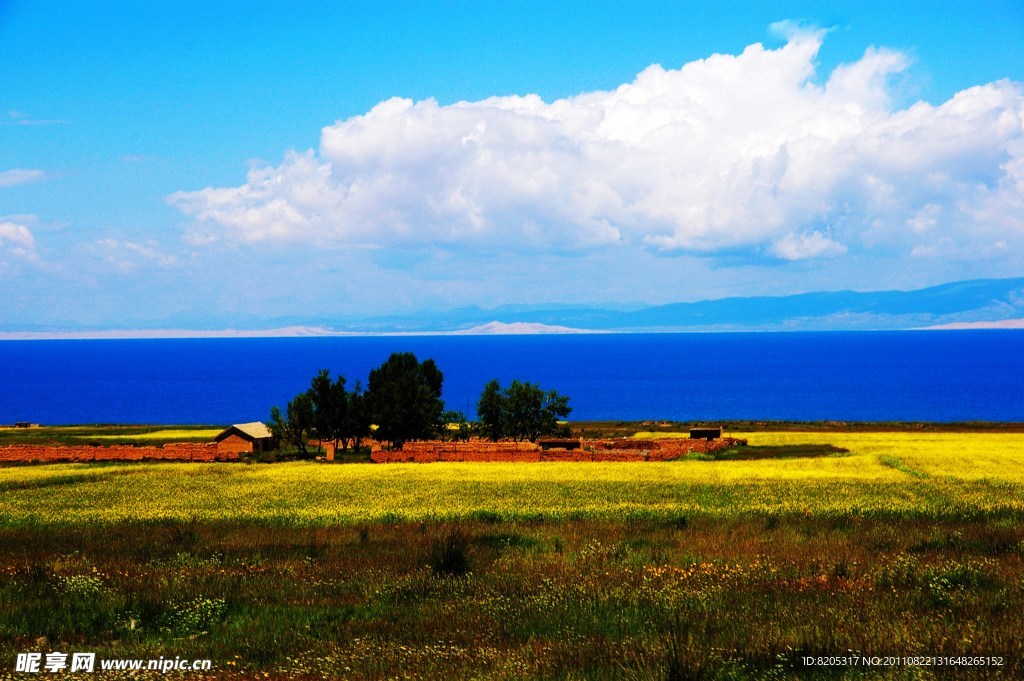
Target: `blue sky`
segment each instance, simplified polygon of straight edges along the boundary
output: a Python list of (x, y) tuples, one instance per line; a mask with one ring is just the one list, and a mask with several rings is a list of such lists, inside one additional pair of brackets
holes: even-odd
[(655, 303), (818, 290), (914, 288), (967, 278), (1020, 276), (1024, 270), (1024, 9), (1016, 2), (791, 3), (319, 2), (0, 2), (0, 328), (224, 327), (280, 318), (325, 320), (475, 305), (562, 303)]

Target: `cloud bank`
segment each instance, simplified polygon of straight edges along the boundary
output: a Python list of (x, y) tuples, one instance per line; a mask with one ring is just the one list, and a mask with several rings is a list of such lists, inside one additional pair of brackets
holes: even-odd
[(366, 247), (574, 251), (623, 246), (701, 254), (747, 252), (782, 261), (841, 257), (848, 253), (882, 251), (917, 257), (980, 257), (1020, 250), (1024, 241), (1024, 94), (1019, 83), (1001, 81), (964, 90), (938, 106), (920, 102), (902, 110), (893, 107), (891, 79), (909, 65), (903, 53), (870, 47), (858, 61), (837, 67), (823, 82), (815, 76), (815, 60), (825, 32), (790, 29), (787, 43), (776, 50), (753, 44), (738, 55), (717, 54), (672, 70), (654, 64), (615, 90), (590, 92), (548, 103), (533, 94), (443, 105), (433, 100), (389, 99), (365, 113), (324, 127), (318, 151), (288, 152), (280, 165), (253, 167), (243, 186), (176, 192), (168, 200), (192, 220), (189, 238), (194, 243), (312, 244), (323, 247)]

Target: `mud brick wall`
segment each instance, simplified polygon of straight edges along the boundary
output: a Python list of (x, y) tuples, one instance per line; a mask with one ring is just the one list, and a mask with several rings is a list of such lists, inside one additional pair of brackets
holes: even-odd
[[(746, 445), (746, 440), (725, 437), (709, 441), (705, 439), (673, 438), (651, 439), (634, 439), (631, 449), (640, 448), (668, 457), (680, 456), (692, 452), (706, 453), (741, 445)], [(618, 443), (622, 441), (614, 441)]]
[(681, 439), (642, 439), (596, 440), (585, 441), (583, 450), (550, 450), (542, 454), (541, 461), (602, 461), (606, 462), (625, 461), (667, 461), (686, 456), (690, 452), (706, 453), (739, 445), (745, 445), (747, 441), (730, 438), (724, 438), (712, 441)]
[(253, 443), (235, 434), (232, 434), (216, 443), (216, 447), (219, 454), (234, 454), (236, 458), (243, 453), (251, 453), (253, 450)]
[(371, 453), (371, 461), (376, 463), (460, 461), (538, 461), (541, 449), (537, 444), (526, 442), (495, 442), (474, 440), (469, 442), (418, 441), (405, 443), (402, 450), (387, 451), (376, 444)]
[(626, 438), (615, 440), (584, 440), (583, 449), (568, 450), (560, 449), (542, 450), (537, 444), (529, 443), (476, 441), (464, 442), (407, 442), (401, 450), (388, 451), (375, 446), (370, 459), (376, 463), (393, 463), (406, 462), (425, 463), (447, 461), (487, 462), (589, 461), (664, 461), (679, 458), (691, 452), (706, 453), (747, 443), (734, 438), (723, 438), (712, 441), (680, 438), (642, 440)]
[(221, 461), (238, 460), (239, 456), (237, 452), (218, 452), (215, 443), (169, 443), (162, 447), (118, 445), (106, 446), (42, 445), (14, 445), (0, 446), (0, 461), (17, 462), (71, 462), (160, 460), (171, 461)]

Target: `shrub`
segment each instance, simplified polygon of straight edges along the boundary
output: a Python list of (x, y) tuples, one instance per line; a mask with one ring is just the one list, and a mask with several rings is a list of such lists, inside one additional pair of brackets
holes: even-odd
[(429, 563), (434, 574), (463, 575), (470, 571), (470, 565), (468, 553), (468, 538), (460, 528), (450, 528), (442, 534), (440, 538), (432, 542), (430, 549)]

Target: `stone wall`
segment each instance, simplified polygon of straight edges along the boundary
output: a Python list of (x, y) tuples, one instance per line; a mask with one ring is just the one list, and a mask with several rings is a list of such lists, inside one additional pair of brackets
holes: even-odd
[(15, 462), (71, 462), (156, 460), (177, 461), (229, 461), (238, 460), (239, 456), (237, 452), (219, 452), (215, 443), (168, 443), (162, 447), (148, 446), (115, 445), (107, 446), (69, 445), (12, 445), (0, 446), (0, 461)]

